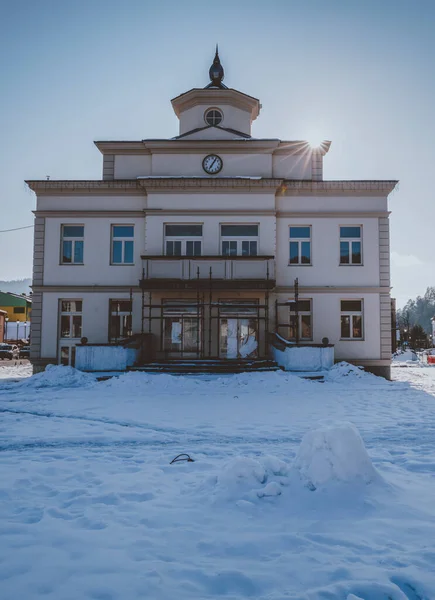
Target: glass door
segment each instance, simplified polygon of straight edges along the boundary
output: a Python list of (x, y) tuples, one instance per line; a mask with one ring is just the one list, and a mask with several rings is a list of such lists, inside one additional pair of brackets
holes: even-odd
[(181, 355), (199, 355), (201, 352), (201, 342), (202, 338), (201, 323), (201, 312), (198, 313), (196, 306), (180, 306), (172, 305), (164, 308), (163, 317), (163, 347), (166, 353)]
[(258, 340), (257, 319), (236, 317), (238, 318), (221, 318), (220, 323), (220, 357), (228, 359), (239, 359), (254, 358), (258, 356)]

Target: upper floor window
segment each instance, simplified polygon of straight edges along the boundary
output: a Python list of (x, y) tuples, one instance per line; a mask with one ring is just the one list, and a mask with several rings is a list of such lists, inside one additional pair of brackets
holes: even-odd
[(362, 226), (340, 226), (340, 265), (362, 265)]
[(363, 339), (363, 304), (362, 300), (341, 300), (341, 339)]
[(134, 264), (134, 225), (112, 225), (112, 238), (111, 259), (111, 263), (115, 265), (120, 264)]
[(168, 256), (200, 256), (202, 253), (202, 224), (165, 224), (165, 254)]
[(65, 224), (61, 226), (61, 264), (83, 264), (84, 231), (84, 225), (67, 225)]
[(219, 125), (223, 120), (223, 116), (222, 112), (218, 109), (214, 108), (206, 111), (205, 116), (205, 120), (208, 125), (215, 126)]
[(25, 307), (14, 307), (13, 309), (13, 313), (16, 314), (25, 314), (26, 310)]
[(258, 225), (252, 224), (237, 224), (239, 225), (221, 224), (221, 247), (223, 256), (256, 256), (258, 253)]
[(289, 238), (290, 236), (289, 253), (290, 255), (289, 260), (289, 264), (306, 265), (311, 265), (311, 226), (290, 226)]
[(290, 303), (290, 315), (289, 338), (290, 340), (298, 338), (300, 340), (312, 340), (312, 303), (311, 299), (302, 299), (298, 301), (297, 312), (296, 309), (296, 304), (294, 301)]

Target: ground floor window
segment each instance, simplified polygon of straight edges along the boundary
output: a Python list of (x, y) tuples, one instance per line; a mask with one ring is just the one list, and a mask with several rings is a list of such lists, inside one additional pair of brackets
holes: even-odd
[(82, 335), (82, 300), (60, 300), (60, 320), (59, 343), (59, 364), (75, 366), (75, 345), (80, 342)]
[(363, 300), (341, 300), (341, 339), (363, 339)]
[(301, 340), (312, 340), (313, 335), (312, 328), (312, 299), (300, 299), (298, 301), (297, 312), (295, 302), (290, 302), (289, 333), (289, 339), (292, 340), (298, 338)]
[(112, 299), (110, 302), (109, 342), (113, 342), (132, 335), (132, 300), (120, 300)]

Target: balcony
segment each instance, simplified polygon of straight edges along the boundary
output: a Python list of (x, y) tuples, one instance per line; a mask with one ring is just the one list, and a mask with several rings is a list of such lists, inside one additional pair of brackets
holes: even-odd
[(275, 286), (274, 256), (197, 256), (193, 257), (179, 256), (141, 256), (143, 263), (143, 277), (140, 281), (140, 287), (144, 290), (187, 290), (196, 289), (231, 290), (272, 290)]

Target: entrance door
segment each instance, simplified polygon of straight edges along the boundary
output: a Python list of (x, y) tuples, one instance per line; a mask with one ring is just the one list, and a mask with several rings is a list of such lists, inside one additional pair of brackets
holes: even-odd
[(200, 353), (201, 347), (201, 330), (200, 323), (202, 322), (195, 317), (183, 315), (176, 316), (164, 316), (164, 349), (167, 353), (188, 354), (196, 354)]
[(254, 358), (258, 356), (258, 341), (257, 320), (249, 318), (221, 318), (220, 323), (220, 356), (227, 359)]

